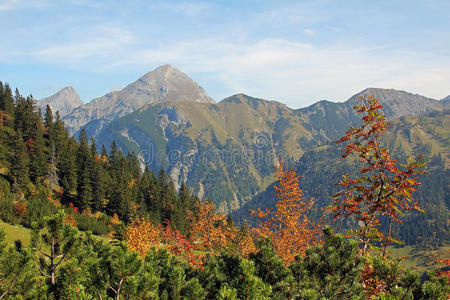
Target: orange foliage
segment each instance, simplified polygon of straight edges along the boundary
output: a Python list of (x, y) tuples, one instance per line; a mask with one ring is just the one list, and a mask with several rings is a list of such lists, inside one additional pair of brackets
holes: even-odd
[(308, 201), (303, 201), (303, 194), (299, 186), (299, 179), (294, 170), (288, 168), (281, 159), (277, 172), (277, 178), (279, 183), (275, 186), (276, 194), (278, 200), (275, 206), (275, 210), (269, 209), (263, 211), (259, 209), (256, 211), (251, 211), (252, 215), (257, 217), (260, 221), (259, 226), (253, 229), (257, 236), (262, 237), (270, 237), (279, 257), (288, 265), (294, 261), (296, 255), (303, 254), (306, 248), (315, 244), (320, 233), (320, 226), (313, 223), (307, 216), (308, 211), (312, 208), (312, 202)]
[(159, 245), (161, 241), (160, 232), (161, 231), (160, 227), (153, 225), (151, 221), (137, 219), (129, 224), (127, 228), (126, 234), (126, 238), (128, 245), (131, 250), (136, 251), (143, 257), (145, 257), (150, 248), (154, 246)]
[(196, 204), (197, 213), (195, 214), (189, 211), (190, 225), (190, 236), (195, 245), (205, 248), (213, 252), (222, 248), (226, 247), (231, 244), (236, 234), (235, 228), (226, 222), (226, 218), (222, 215), (214, 212), (216, 206), (208, 200), (204, 202), (200, 202)]
[(360, 170), (361, 175), (357, 178), (351, 178), (349, 174), (344, 175), (343, 180), (335, 184), (341, 186), (344, 190), (336, 194), (334, 204), (331, 209), (335, 214), (335, 220), (353, 216), (360, 224), (359, 228), (350, 234), (358, 237), (364, 252), (368, 250), (371, 241), (380, 241), (386, 250), (387, 245), (396, 239), (392, 238), (390, 229), (387, 236), (377, 229), (380, 224), (380, 217), (387, 216), (389, 221), (389, 229), (393, 221), (401, 223), (399, 216), (403, 213), (402, 210), (421, 210), (417, 202), (413, 202), (411, 195), (415, 190), (415, 186), (420, 185), (416, 175), (425, 172), (417, 170), (425, 165), (416, 161), (410, 160), (407, 165), (402, 166), (403, 171), (395, 165), (397, 161), (391, 158), (388, 149), (382, 147), (380, 143), (380, 136), (390, 124), (385, 120), (385, 116), (379, 112), (383, 106), (372, 96), (367, 99), (362, 98), (363, 104), (354, 107), (357, 112), (364, 115), (362, 118), (363, 124), (361, 128), (350, 128), (346, 133), (337, 143), (348, 142), (344, 150), (343, 159), (352, 154), (359, 157), (363, 166)]
[(64, 222), (67, 224), (69, 224), (74, 227), (76, 227), (78, 224), (74, 217), (74, 214), (72, 213), (68, 214), (65, 214), (64, 218), (65, 218)]
[(199, 256), (195, 255), (192, 243), (187, 239), (185, 235), (181, 234), (179, 230), (174, 230), (168, 220), (164, 226), (162, 225), (156, 226), (150, 221), (142, 219), (137, 219), (127, 226), (126, 239), (131, 250), (136, 251), (144, 258), (152, 247), (165, 247), (169, 252), (186, 261), (192, 266), (201, 267), (201, 260)]
[(450, 259), (446, 258), (447, 259), (436, 259), (435, 262), (439, 264), (442, 264), (444, 267), (439, 270), (436, 275), (439, 277), (444, 276), (446, 276), (448, 279), (450, 285)]
[(235, 240), (236, 248), (237, 252), (243, 257), (247, 258), (250, 253), (254, 253), (256, 252), (256, 248), (254, 243), (252, 234), (251, 230), (247, 224), (246, 224), (237, 232)]
[(11, 118), (7, 112), (3, 110), (0, 110), (0, 126), (3, 126), (7, 121), (11, 119)]
[(113, 217), (110, 219), (110, 223), (113, 225), (120, 225), (122, 223), (119, 218), (117, 214), (118, 213), (114, 213)]
[(16, 202), (14, 208), (14, 212), (16, 215), (17, 216), (21, 218), (21, 219), (25, 217), (27, 209), (27, 204), (26, 202), (18, 201), (20, 202)]
[(74, 213), (79, 213), (78, 207), (74, 206), (74, 205), (71, 201), (69, 204), (69, 207), (73, 209)]
[(160, 226), (162, 238), (164, 244), (171, 253), (177, 256), (182, 258), (186, 261), (192, 266), (197, 267), (202, 267), (202, 262), (200, 256), (194, 254), (194, 248), (192, 244), (189, 239), (187, 239), (186, 235), (181, 234), (179, 230), (173, 230), (168, 220), (164, 229)]

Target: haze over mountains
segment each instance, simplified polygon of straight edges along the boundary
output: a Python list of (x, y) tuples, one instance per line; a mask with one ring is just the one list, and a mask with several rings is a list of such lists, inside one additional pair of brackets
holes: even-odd
[(339, 103), (321, 101), (305, 108), (294, 110), (279, 102), (253, 98), (242, 94), (233, 95), (215, 104), (204, 90), (185, 74), (170, 65), (164, 65), (146, 74), (120, 91), (109, 93), (80, 106), (63, 116), (63, 120), (73, 135), (83, 129), (96, 139), (97, 144), (109, 146), (114, 139), (124, 152), (136, 152), (143, 165), (147, 164), (154, 170), (165, 168), (178, 186), (185, 182), (198, 196), (212, 198), (221, 212), (229, 212), (238, 209), (273, 182), (273, 167), (280, 155), (295, 162), (301, 158), (304, 152), (321, 145), (328, 144), (340, 138), (348, 127), (359, 124), (360, 119), (354, 112), (352, 106), (359, 101), (359, 96), (374, 95), (385, 106), (384, 113), (391, 119), (407, 116), (415, 116), (434, 111), (442, 111), (450, 106), (448, 99), (441, 101), (392, 89), (369, 88), (353, 96), (345, 102)]

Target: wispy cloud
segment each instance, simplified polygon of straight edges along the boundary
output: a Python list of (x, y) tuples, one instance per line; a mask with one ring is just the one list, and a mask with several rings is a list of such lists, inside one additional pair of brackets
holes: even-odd
[(31, 7), (35, 8), (36, 7), (42, 7), (48, 4), (43, 0), (1, 0), (0, 3), (0, 11), (8, 11), (17, 9), (22, 8)]
[(217, 86), (221, 86), (220, 92), (210, 91), (214, 98), (220, 99), (233, 93), (243, 92), (254, 96), (282, 101), (293, 107), (301, 107), (321, 99), (338, 100), (345, 100), (351, 95), (369, 86), (401, 89), (424, 94), (431, 97), (439, 98), (449, 93), (450, 74), (447, 69), (450, 64), (450, 57), (435, 57), (422, 52), (391, 50), (380, 47), (363, 47), (330, 45), (326, 47), (322, 47), (307, 43), (295, 42), (285, 39), (262, 39), (255, 43), (224, 40), (217, 38), (182, 41), (174, 43), (143, 44), (130, 32), (120, 28), (108, 26), (99, 26), (82, 39), (75, 39), (65, 44), (52, 46), (37, 51), (31, 54), (34, 60), (81, 70), (103, 73), (117, 73), (121, 70), (138, 69), (144, 73), (159, 65), (169, 63), (190, 74), (214, 74)]
[[(200, 73), (216, 73), (221, 82), (217, 83), (227, 86), (230, 92), (245, 92), (251, 95), (280, 100), (296, 107), (322, 99), (344, 100), (357, 91), (370, 86), (402, 89), (414, 92), (419, 92), (438, 99), (443, 91), (448, 90), (450, 57), (446, 59), (429, 57), (423, 53), (399, 51), (390, 51), (377, 47), (351, 47), (347, 48), (333, 47), (323, 48), (304, 43), (293, 42), (281, 39), (265, 39), (255, 44), (233, 43), (217, 40), (202, 40), (179, 43), (131, 53), (126, 59), (116, 61), (110, 68), (134, 65), (146, 65), (150, 67), (165, 63), (171, 63), (187, 72)], [(220, 98), (227, 95), (212, 95)]]
[[(106, 92), (114, 84), (124, 85), (130, 80), (162, 64), (170, 63), (192, 76), (205, 81), (205, 88), (216, 100), (240, 91), (259, 97), (280, 100), (294, 107), (299, 107), (321, 99), (344, 100), (354, 93), (369, 86), (403, 89), (440, 99), (449, 94), (450, 66), (448, 19), (445, 14), (449, 7), (448, 2), (437, 1), (431, 10), (421, 1), (416, 1), (400, 14), (394, 9), (401, 4), (384, 1), (378, 5), (357, 1), (346, 4), (332, 0), (306, 1), (264, 2), (260, 5), (222, 1), (154, 1), (140, 0), (125, 2), (117, 0), (106, 1), (84, 0), (0, 0), (0, 24), (4, 31), (4, 43), (0, 43), (0, 63), (21, 66), (28, 64), (35, 73), (54, 68), (69, 71), (80, 82), (91, 84), (91, 80), (85, 79), (87, 74), (98, 80), (93, 86), (101, 86)], [(405, 22), (420, 13), (422, 22)], [(7, 65), (0, 73), (4, 77), (11, 76)], [(86, 87), (91, 96), (98, 88)], [(27, 76), (16, 72), (19, 79)], [(27, 82), (39, 82), (30, 78)], [(65, 81), (72, 81), (71, 75)]]
[(90, 33), (84, 36), (80, 39), (73, 40), (68, 43), (51, 46), (38, 50), (30, 55), (34, 57), (38, 60), (65, 65), (76, 65), (81, 62), (83, 65), (89, 62), (93, 57), (100, 57), (99, 63), (101, 63), (103, 59), (111, 59), (116, 58), (121, 55), (125, 46), (132, 44), (135, 42), (133, 35), (129, 32), (121, 28), (106, 26), (97, 26), (99, 27), (89, 29)]
[(303, 32), (308, 35), (311, 35), (309, 36), (315, 35), (315, 31), (314, 31), (311, 29), (304, 29)]
[(164, 11), (167, 13), (179, 13), (191, 16), (195, 16), (199, 14), (204, 12), (212, 7), (211, 3), (205, 2), (194, 2), (181, 2), (177, 3), (165, 2), (158, 2), (150, 4), (150, 8)]

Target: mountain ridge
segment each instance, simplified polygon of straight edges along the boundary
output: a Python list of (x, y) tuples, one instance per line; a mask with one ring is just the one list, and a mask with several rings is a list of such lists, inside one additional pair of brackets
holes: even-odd
[(129, 84), (123, 90), (108, 93), (104, 96), (92, 99), (91, 101), (78, 107), (63, 119), (70, 133), (74, 134), (79, 131), (82, 127), (86, 127), (89, 134), (94, 137), (100, 132), (101, 128), (113, 120), (131, 113), (144, 105), (154, 103), (183, 101), (202, 102), (213, 103), (214, 101), (209, 97), (204, 89), (198, 85), (184, 73), (170, 65), (163, 65), (150, 72), (145, 74), (135, 81)]
[(185, 74), (169, 65), (165, 65), (143, 75), (120, 91), (109, 93), (75, 109), (72, 113), (63, 118), (72, 134), (84, 129), (95, 138), (97, 144), (109, 146), (114, 139), (124, 152), (136, 152), (142, 167), (147, 164), (155, 171), (165, 168), (178, 187), (185, 183), (201, 198), (210, 197), (221, 212), (227, 213), (239, 208), (273, 182), (273, 167), (281, 155), (293, 161), (299, 160), (306, 151), (338, 140), (349, 127), (360, 125), (360, 118), (352, 107), (359, 102), (361, 97), (373, 95), (384, 105), (383, 111), (389, 119), (425, 114), (435, 110), (440, 111), (445, 109), (446, 102), (407, 92), (391, 89), (369, 88), (362, 90), (343, 102), (319, 101), (305, 108), (293, 109), (278, 101), (255, 98), (239, 92), (216, 103), (207, 94), (204, 90)]
[(69, 87), (65, 87), (49, 97), (43, 98), (37, 101), (39, 105), (43, 111), (48, 104), (53, 112), (59, 111), (60, 116), (63, 117), (68, 114), (74, 109), (79, 106), (83, 104), (83, 102), (77, 92), (72, 86), (67, 86)]
[[(174, 103), (149, 104), (126, 116), (113, 121), (100, 132), (98, 143), (109, 145), (114, 139), (125, 152), (137, 152), (142, 163), (148, 163), (155, 171), (161, 168), (166, 169), (177, 185), (187, 184), (198, 196), (212, 198), (221, 212), (229, 212), (238, 208), (253, 197), (260, 189), (264, 189), (273, 179), (273, 167), (277, 162), (276, 158), (282, 155), (288, 155), (293, 160), (299, 159), (306, 150), (337, 141), (349, 127), (357, 125), (361, 122), (360, 117), (354, 112), (355, 96), (342, 103), (326, 101), (321, 101), (306, 108), (294, 110), (279, 102), (250, 97), (244, 94), (235, 94), (216, 103), (199, 103), (182, 101)], [(357, 95), (369, 91), (378, 93), (386, 111), (390, 112), (391, 118), (424, 113), (437, 108), (438, 112), (444, 109), (440, 101), (395, 90), (369, 90), (360, 91)], [(397, 107), (390, 108), (388, 100), (392, 97), (397, 100)], [(417, 112), (413, 109), (421, 103), (423, 107)], [(201, 160), (209, 156), (213, 156), (206, 163)], [(192, 157), (196, 162), (192, 161), (186, 157)], [(228, 158), (229, 154), (237, 157)], [(148, 154), (153, 151), (153, 156)]]

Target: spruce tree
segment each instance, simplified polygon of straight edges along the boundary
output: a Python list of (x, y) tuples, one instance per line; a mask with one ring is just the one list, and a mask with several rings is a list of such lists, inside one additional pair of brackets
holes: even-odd
[(91, 172), (94, 164), (89, 146), (87, 134), (85, 130), (83, 129), (80, 134), (79, 139), (79, 145), (77, 153), (77, 166), (78, 172), (77, 179), (78, 177), (77, 194), (77, 206), (82, 210), (89, 208), (92, 203), (93, 199), (93, 192), (91, 180)]
[(27, 154), (26, 147), (22, 135), (22, 131), (19, 129), (14, 139), (13, 139), (10, 153), (9, 160), (11, 164), (9, 173), (11, 178), (12, 186), (12, 190), (16, 193), (24, 190), (26, 184), (29, 182), (29, 158)]

